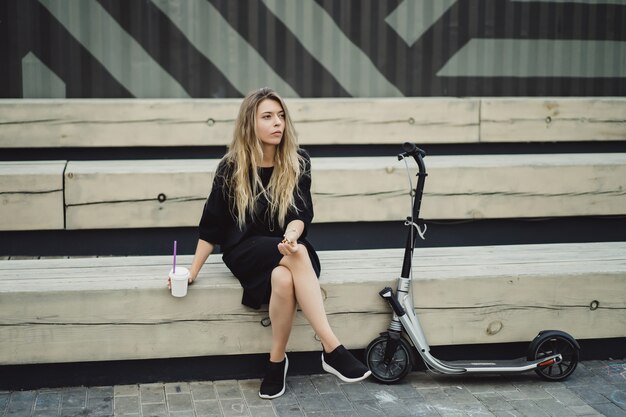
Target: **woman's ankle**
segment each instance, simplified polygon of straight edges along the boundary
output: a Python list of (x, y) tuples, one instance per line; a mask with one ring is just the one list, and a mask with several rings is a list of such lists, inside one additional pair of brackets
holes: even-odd
[(279, 363), (283, 361), (286, 355), (284, 350), (282, 351), (270, 351), (270, 362)]
[(322, 342), (321, 342), (324, 352), (329, 353), (330, 353), (336, 349), (337, 347), (341, 345), (341, 344), (338, 340), (336, 341), (326, 343)]

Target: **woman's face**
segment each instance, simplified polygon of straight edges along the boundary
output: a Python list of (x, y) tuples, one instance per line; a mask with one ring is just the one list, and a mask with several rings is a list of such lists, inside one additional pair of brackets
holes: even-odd
[(264, 145), (279, 145), (282, 139), (285, 125), (285, 114), (280, 103), (272, 99), (266, 99), (261, 101), (257, 107), (256, 120), (256, 135), (261, 140)]

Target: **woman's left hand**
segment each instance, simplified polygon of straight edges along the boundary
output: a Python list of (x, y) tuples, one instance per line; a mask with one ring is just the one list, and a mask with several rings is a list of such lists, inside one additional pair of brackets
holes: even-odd
[(290, 235), (287, 235), (282, 242), (278, 244), (278, 251), (284, 256), (288, 256), (293, 254), (297, 252), (298, 251), (298, 247), (297, 240), (291, 240), (289, 239)]

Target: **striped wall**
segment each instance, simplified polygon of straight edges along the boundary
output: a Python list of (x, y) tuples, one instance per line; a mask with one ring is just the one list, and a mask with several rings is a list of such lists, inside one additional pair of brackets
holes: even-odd
[(287, 97), (500, 96), (626, 96), (626, 1), (606, 0), (184, 0), (4, 0), (0, 2), (0, 97), (7, 98), (220, 98), (239, 97), (260, 86), (271, 86)]

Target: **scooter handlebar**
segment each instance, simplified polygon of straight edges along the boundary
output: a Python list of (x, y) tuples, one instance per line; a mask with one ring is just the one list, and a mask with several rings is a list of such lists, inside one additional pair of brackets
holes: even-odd
[(402, 160), (404, 158), (408, 156), (413, 156), (411, 157), (417, 158), (418, 156), (425, 157), (426, 153), (426, 152), (418, 147), (415, 143), (409, 142), (405, 142), (402, 146), (404, 152), (398, 155), (398, 160)]

